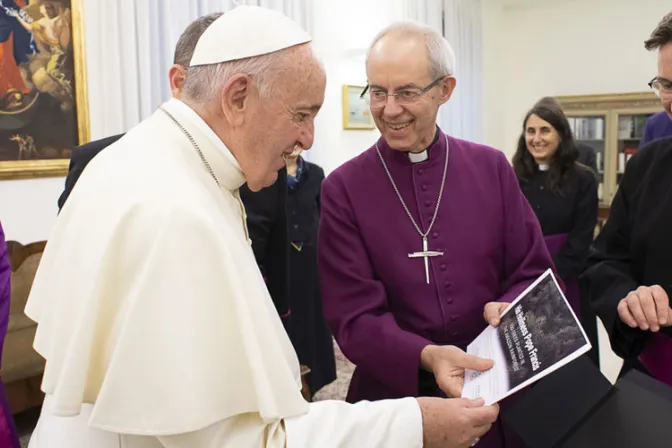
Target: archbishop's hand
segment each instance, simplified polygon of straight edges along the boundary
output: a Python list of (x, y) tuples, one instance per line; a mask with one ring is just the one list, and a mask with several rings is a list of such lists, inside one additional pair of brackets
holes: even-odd
[(469, 369), (479, 371), (485, 371), (490, 369), (494, 364), (492, 360), (476, 357), (466, 353), (460, 349), (454, 346), (446, 346), (428, 345), (423, 350), (421, 354), (421, 363), (425, 369), (433, 372), (438, 385), (449, 397), (461, 397), (464, 380), (465, 369)]
[(646, 331), (650, 330), (656, 332), (662, 327), (672, 326), (672, 310), (670, 307), (668, 296), (661, 286), (655, 285), (650, 287), (642, 286), (636, 290), (629, 293), (625, 298), (621, 300), (618, 306), (618, 313), (621, 320), (626, 324), (632, 328), (638, 328)]
[(510, 305), (510, 303), (504, 302), (490, 302), (485, 305), (484, 312), (484, 318), (486, 322), (490, 325), (494, 327), (498, 326), (500, 322), (500, 318), (502, 314)]
[(464, 448), (472, 446), (480, 437), (488, 431), (496, 420), (499, 412), (499, 405), (483, 406), (483, 399), (471, 400), (462, 398), (448, 399), (422, 397), (417, 399), (421, 410), (423, 423), (423, 448)]

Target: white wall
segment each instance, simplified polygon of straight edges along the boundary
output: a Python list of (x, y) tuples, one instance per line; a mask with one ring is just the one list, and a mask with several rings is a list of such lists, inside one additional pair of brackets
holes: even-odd
[(377, 130), (344, 130), (342, 126), (342, 84), (366, 86), (366, 78), (364, 62), (366, 48), (377, 32), (392, 22), (403, 17), (405, 2), (401, 0), (378, 0), (374, 1), (348, 0), (340, 0), (336, 2), (316, 2), (313, 11), (313, 34), (315, 47), (325, 66), (328, 76), (324, 105), (316, 120), (316, 133), (314, 146), (306, 155), (308, 159), (322, 166), (327, 173), (372, 145), (380, 135)]
[(519, 8), (502, 8), (501, 0), (489, 0), (486, 9), (490, 27), (485, 31), (486, 51), (485, 85), (486, 95), (485, 134), (488, 142), (512, 156), (525, 113), (538, 98), (548, 95), (575, 95), (647, 91), (647, 82), (656, 74), (656, 55), (644, 50), (643, 43), (660, 20), (672, 7), (668, 0), (559, 0), (550, 2), (526, 2), (527, 6)]
[(57, 202), (59, 196), (63, 190), (64, 184), (64, 178), (44, 178), (40, 179), (14, 180), (0, 181), (0, 219), (7, 239), (18, 241), (23, 244), (27, 244), (47, 239), (55, 221), (58, 209)]

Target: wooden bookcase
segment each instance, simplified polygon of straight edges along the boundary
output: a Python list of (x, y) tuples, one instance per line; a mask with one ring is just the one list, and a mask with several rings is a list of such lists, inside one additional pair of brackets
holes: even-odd
[(643, 136), (646, 120), (652, 115), (662, 110), (660, 101), (653, 92), (600, 95), (564, 96), (556, 97), (562, 106), (569, 121), (576, 140), (591, 146), (597, 151), (597, 165), (600, 178), (599, 192), (601, 212), (607, 211), (616, 192), (627, 161), (632, 154), (638, 149), (640, 140)]

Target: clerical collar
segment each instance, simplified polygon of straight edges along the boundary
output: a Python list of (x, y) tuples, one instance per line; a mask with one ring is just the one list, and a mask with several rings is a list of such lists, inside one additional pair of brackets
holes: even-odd
[(428, 149), (426, 149), (421, 152), (417, 153), (408, 152), (409, 161), (410, 160), (412, 164), (413, 163), (417, 163), (426, 161), (428, 158)]
[(538, 166), (540, 171), (548, 171), (549, 169), (549, 165), (547, 164), (539, 164)]
[(427, 148), (420, 152), (415, 153), (411, 152), (407, 152), (410, 162), (414, 164), (426, 161), (429, 157), (429, 149), (437, 142), (439, 135), (439, 129), (437, 125), (435, 136), (433, 140)]

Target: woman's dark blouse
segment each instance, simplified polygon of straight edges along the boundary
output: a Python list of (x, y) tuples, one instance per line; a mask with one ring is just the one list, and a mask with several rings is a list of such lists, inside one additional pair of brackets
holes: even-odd
[(585, 166), (578, 164), (566, 174), (557, 191), (552, 191), (549, 187), (547, 181), (549, 172), (539, 170), (527, 181), (521, 180), (520, 185), (523, 192), (539, 220), (544, 236), (563, 234), (568, 234), (567, 241), (563, 247), (553, 258), (559, 276), (563, 279), (575, 278), (582, 273), (589, 250), (593, 240), (599, 207), (597, 178), (594, 172)]

